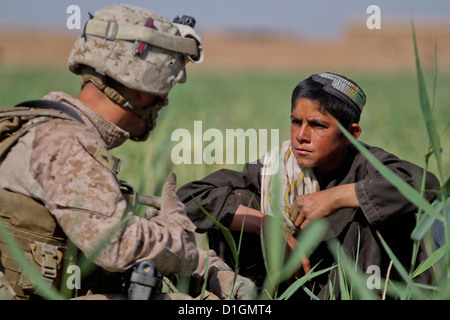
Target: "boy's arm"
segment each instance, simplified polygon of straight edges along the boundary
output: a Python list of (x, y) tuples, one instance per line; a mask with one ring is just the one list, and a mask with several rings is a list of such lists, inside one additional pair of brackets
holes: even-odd
[(244, 231), (252, 233), (259, 234), (263, 223), (264, 213), (255, 209), (250, 208), (243, 205), (239, 205), (230, 224), (229, 229), (233, 231), (241, 231), (242, 226), (244, 223)]
[(205, 232), (216, 227), (214, 223), (203, 211), (204, 209), (217, 220), (227, 227), (229, 227), (240, 204), (241, 200), (236, 196), (235, 191), (240, 189), (247, 190), (252, 194), (255, 194), (254, 201), (259, 202), (258, 190), (260, 187), (259, 174), (261, 166), (260, 161), (256, 164), (246, 164), (242, 172), (224, 169), (215, 172), (200, 180), (191, 182), (181, 187), (177, 192), (179, 198), (185, 204), (188, 216), (194, 223), (198, 227), (197, 232)]

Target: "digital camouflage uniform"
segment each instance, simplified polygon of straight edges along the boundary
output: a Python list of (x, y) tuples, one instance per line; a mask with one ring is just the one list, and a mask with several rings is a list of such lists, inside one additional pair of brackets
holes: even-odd
[[(186, 215), (184, 206), (175, 195), (176, 180), (173, 174), (169, 175), (164, 186), (158, 215), (148, 220), (134, 215), (122, 192), (117, 176), (119, 161), (107, 152), (111, 149), (119, 146), (129, 139), (146, 140), (155, 123), (158, 111), (167, 103), (167, 99), (162, 99), (159, 104), (137, 109), (107, 82), (110, 78), (126, 87), (156, 95), (166, 96), (175, 83), (186, 81), (185, 63), (189, 61), (200, 62), (203, 57), (200, 39), (190, 27), (183, 25), (176, 25), (150, 11), (126, 5), (112, 5), (99, 10), (91, 17), (73, 48), (69, 61), (70, 71), (83, 76), (83, 83), (92, 82), (111, 99), (126, 108), (130, 108), (149, 123), (147, 135), (140, 137), (130, 137), (129, 133), (106, 120), (80, 101), (62, 92), (51, 92), (42, 99), (63, 103), (75, 111), (84, 122), (55, 118), (35, 126), (17, 141), (0, 164), (0, 188), (18, 195), (23, 195), (45, 205), (56, 223), (49, 228), (48, 237), (68, 237), (83, 254), (88, 255), (95, 251), (100, 242), (105, 239), (104, 247), (94, 258), (94, 262), (106, 272), (120, 273), (130, 269), (137, 261), (151, 259), (162, 275), (183, 274), (201, 278), (204, 274), (206, 253), (196, 247), (194, 235), (195, 226)], [(218, 272), (211, 271), (210, 280), (219, 297), (224, 297), (220, 290), (231, 289), (228, 284), (220, 284)], [(211, 262), (215, 262), (215, 270), (229, 273), (227, 279), (233, 279), (233, 271), (211, 252)], [(136, 53), (136, 45), (142, 40), (149, 41), (144, 49)], [(239, 277), (235, 291), (244, 283), (252, 290), (252, 284)], [(9, 270), (0, 264), (0, 275), (5, 274), (7, 279)], [(8, 218), (12, 225), (16, 219), (11, 214)], [(2, 255), (9, 259), (7, 250), (3, 250)], [(132, 40), (130, 34), (141, 38)], [(21, 298), (31, 298), (24, 293)], [(147, 24), (149, 16), (152, 24)]]
[(33, 129), (14, 146), (0, 166), (0, 187), (41, 200), (52, 214), (67, 236), (84, 252), (90, 252), (98, 241), (111, 233), (126, 215), (130, 221), (121, 234), (114, 236), (96, 260), (99, 265), (110, 271), (122, 271), (128, 268), (138, 259), (150, 258), (156, 263), (158, 270), (166, 274), (179, 272), (182, 268), (195, 269), (196, 263), (196, 248), (192, 239), (194, 227), (184, 214), (159, 215), (149, 221), (125, 212), (127, 204), (121, 192), (116, 173), (96, 158), (96, 152), (102, 152), (106, 154), (108, 149), (119, 146), (128, 139), (129, 134), (102, 118), (78, 100), (60, 92), (52, 92), (44, 98), (69, 104), (79, 112), (86, 124), (65, 120), (52, 120), (40, 125)]

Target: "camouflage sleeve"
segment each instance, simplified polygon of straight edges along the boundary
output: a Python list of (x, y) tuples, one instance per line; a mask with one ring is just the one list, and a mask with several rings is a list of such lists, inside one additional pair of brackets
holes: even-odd
[(119, 272), (131, 267), (137, 260), (152, 259), (161, 273), (166, 274), (185, 272), (190, 273), (196, 268), (198, 256), (194, 235), (195, 227), (185, 215), (178, 213), (163, 215), (148, 220), (135, 216), (130, 212), (126, 212), (126, 202), (121, 193), (119, 183), (115, 174), (102, 164), (93, 156), (98, 148), (104, 148), (101, 140), (94, 131), (80, 130), (79, 125), (65, 121), (55, 120), (38, 127), (36, 130), (30, 168), (33, 178), (42, 186), (44, 202), (66, 234), (80, 250), (87, 254), (93, 253), (99, 245), (103, 247), (94, 260), (98, 265), (109, 271)]

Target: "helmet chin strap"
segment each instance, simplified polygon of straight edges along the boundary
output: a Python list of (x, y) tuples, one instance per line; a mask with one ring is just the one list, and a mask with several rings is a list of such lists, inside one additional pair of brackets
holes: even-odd
[[(168, 99), (164, 98), (156, 97), (151, 103), (147, 105), (142, 107), (138, 107), (134, 106), (128, 101), (127, 103), (130, 109), (147, 122), (147, 126), (146, 133), (139, 137), (130, 137), (131, 140), (136, 141), (146, 141), (148, 138), (151, 132), (156, 126), (156, 120), (158, 113), (162, 108), (168, 104)], [(128, 106), (123, 106), (126, 108)]]
[(152, 102), (147, 105), (141, 107), (136, 105), (122, 95), (117, 87), (119, 87), (113, 79), (104, 76), (96, 72), (90, 68), (86, 68), (85, 72), (83, 72), (82, 81), (82, 86), (88, 82), (92, 83), (113, 101), (125, 108), (131, 110), (141, 118), (147, 121), (147, 129), (145, 134), (140, 137), (131, 137), (129, 138), (135, 141), (143, 141), (147, 140), (151, 132), (156, 125), (156, 120), (158, 112), (165, 106), (168, 104), (168, 99), (157, 96)]

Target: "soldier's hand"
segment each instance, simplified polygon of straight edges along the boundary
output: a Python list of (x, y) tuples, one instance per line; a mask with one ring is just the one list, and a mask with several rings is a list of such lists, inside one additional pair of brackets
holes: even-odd
[(176, 186), (176, 176), (174, 173), (170, 173), (167, 177), (164, 183), (162, 192), (161, 203), (161, 213), (166, 214), (179, 213), (186, 214), (186, 209), (183, 203), (179, 199), (175, 192)]
[(256, 286), (250, 279), (238, 275), (235, 284), (235, 288), (234, 292), (235, 294), (235, 298), (238, 300), (252, 300), (256, 299), (257, 295), (257, 291)]
[(145, 213), (145, 217), (148, 221), (149, 220), (157, 216), (161, 213), (159, 209), (152, 207), (150, 207), (146, 209)]
[(230, 270), (214, 270), (214, 268), (208, 284), (209, 289), (221, 299), (226, 299), (229, 297), (232, 287), (233, 287), (233, 292), (231, 294), (231, 299), (244, 300), (252, 300), (256, 299), (257, 293), (256, 287), (254, 283), (249, 279), (243, 276), (237, 275), (236, 280), (233, 286), (234, 276), (235, 276), (234, 272)]

